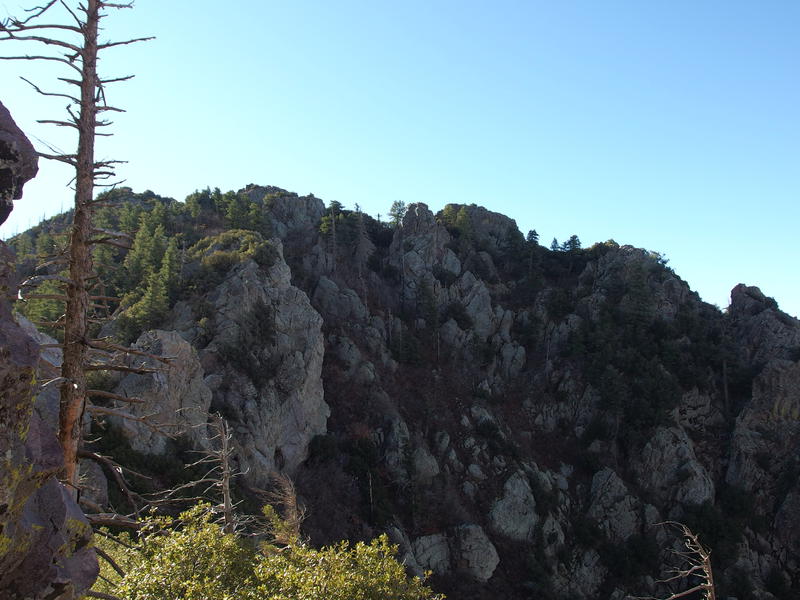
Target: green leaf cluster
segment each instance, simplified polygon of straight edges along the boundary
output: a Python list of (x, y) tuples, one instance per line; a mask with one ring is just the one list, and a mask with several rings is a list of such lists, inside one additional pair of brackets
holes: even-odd
[(394, 558), (397, 550), (384, 534), (369, 543), (361, 542), (352, 545), (346, 541), (317, 550), (297, 540), (284, 547), (264, 543), (259, 549), (247, 539), (224, 533), (221, 526), (213, 522), (213, 515), (207, 505), (198, 505), (183, 514), (176, 520), (158, 519), (135, 539), (127, 536), (120, 545), (106, 538), (99, 538), (97, 543), (126, 573), (122, 578), (106, 564), (95, 591), (111, 594), (123, 600), (206, 600), (212, 598), (222, 600), (442, 600), (443, 596), (435, 594), (419, 577), (407, 577), (403, 566)]

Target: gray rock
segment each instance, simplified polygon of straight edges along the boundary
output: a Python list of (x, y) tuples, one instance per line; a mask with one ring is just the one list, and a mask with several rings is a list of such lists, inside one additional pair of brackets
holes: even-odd
[(660, 504), (673, 506), (677, 503), (699, 505), (706, 501), (713, 501), (715, 493), (713, 481), (705, 468), (697, 459), (692, 442), (684, 430), (678, 427), (659, 427), (645, 446), (640, 455), (633, 461), (632, 466), (639, 479), (639, 484), (645, 487)]
[(17, 126), (6, 107), (0, 101), (0, 224), (4, 223), (11, 212), (13, 205), (12, 201), (21, 198), (24, 184), (35, 176), (38, 171), (38, 156), (33, 146), (21, 130)]
[(598, 590), (606, 577), (607, 571), (598, 552), (593, 548), (582, 553), (570, 566), (568, 571), (564, 573), (558, 573), (553, 579), (554, 588), (562, 597), (589, 598), (596, 598)]
[(340, 323), (365, 320), (368, 315), (366, 308), (356, 292), (349, 288), (342, 289), (333, 281), (322, 275), (319, 280), (312, 296), (313, 305), (332, 323)]
[(312, 195), (301, 196), (274, 186), (255, 186), (251, 185), (241, 191), (247, 195), (253, 202), (262, 202), (270, 214), (273, 230), (273, 234), (283, 239), (290, 237), (307, 237), (317, 232), (321, 220), (325, 212), (324, 202)]
[(33, 409), (33, 383), (36, 377), (39, 349), (36, 344), (12, 318), (8, 298), (10, 290), (16, 290), (13, 256), (4, 243), (0, 242), (0, 367), (0, 534), (0, 597), (12, 600), (71, 600), (81, 597), (93, 583), (98, 573), (97, 557), (91, 546), (91, 528), (73, 499), (54, 476), (63, 467), (63, 455), (54, 433)]
[(409, 204), (401, 225), (396, 229), (389, 253), (391, 264), (401, 271), (405, 297), (409, 299), (416, 298), (418, 290), (425, 284), (435, 288), (434, 267), (440, 268), (454, 276), (461, 272), (460, 259), (446, 246), (452, 240), (445, 227), (437, 223), (432, 212), (422, 203)]
[(466, 209), (469, 216), (474, 238), (481, 247), (487, 248), (490, 252), (497, 253), (503, 251), (510, 238), (516, 234), (521, 238), (516, 221), (502, 214), (490, 211), (483, 207), (474, 205), (467, 205)]
[(413, 460), (415, 480), (419, 483), (424, 485), (427, 484), (440, 473), (440, 469), (436, 460), (427, 449), (423, 445), (418, 445), (413, 454)]
[(591, 504), (588, 511), (588, 515), (597, 522), (611, 541), (620, 542), (625, 540), (638, 531), (640, 525), (639, 518), (639, 502), (631, 495), (621, 478), (610, 468), (603, 468), (594, 475), (591, 486)]
[(478, 581), (485, 582), (491, 578), (500, 560), (496, 549), (480, 526), (475, 524), (466, 524), (454, 528), (450, 538), (450, 548), (454, 569), (459, 572), (464, 573)]
[(517, 541), (530, 541), (533, 537), (535, 527), (539, 520), (539, 516), (536, 512), (536, 503), (528, 480), (524, 473), (519, 471), (510, 476), (503, 487), (503, 495), (494, 502), (489, 513), (489, 518), (493, 529), (500, 534)]
[(444, 533), (438, 533), (416, 538), (412, 544), (413, 552), (417, 563), (425, 570), (429, 570), (436, 574), (445, 574), (449, 572), (451, 567), (451, 563), (450, 550), (447, 537)]
[(211, 401), (212, 394), (204, 379), (204, 372), (200, 364), (196, 350), (175, 331), (154, 330), (143, 333), (134, 345), (136, 349), (158, 356), (168, 357), (172, 360), (166, 365), (154, 359), (131, 356), (129, 360), (132, 366), (159, 369), (155, 374), (129, 374), (117, 386), (115, 393), (122, 396), (142, 399), (143, 403), (129, 404), (115, 401), (116, 408), (138, 417), (147, 417), (147, 423), (114, 417), (110, 418), (121, 430), (136, 451), (151, 454), (162, 454), (166, 449), (167, 438), (165, 434), (183, 434), (198, 448), (208, 448), (207, 416)]
[(800, 321), (779, 310), (776, 302), (763, 294), (759, 288), (738, 284), (731, 292), (731, 304), (728, 310), (732, 333), (738, 341), (737, 347), (746, 361), (755, 364), (765, 364), (774, 358), (789, 359), (796, 348), (800, 347)]
[[(324, 351), (321, 316), (313, 309), (306, 294), (291, 284), (291, 273), (282, 256), (282, 245), (277, 241), (278, 259), (267, 271), (250, 260), (238, 265), (208, 297), (214, 308), (217, 334), (199, 355), (205, 371), (224, 374), (213, 394), (213, 401), (223, 407), (237, 433), (234, 440), (239, 451), (240, 467), (255, 485), (266, 485), (272, 470), (283, 470), (291, 474), (308, 457), (308, 446), (313, 436), (325, 433), (330, 410), (324, 399), (321, 374)], [(255, 312), (264, 308), (269, 311), (272, 320), (269, 338), (256, 340), (245, 350), (257, 358), (258, 371), (219, 352), (226, 348), (241, 348), (243, 339), (249, 339), (253, 321), (265, 318)]]

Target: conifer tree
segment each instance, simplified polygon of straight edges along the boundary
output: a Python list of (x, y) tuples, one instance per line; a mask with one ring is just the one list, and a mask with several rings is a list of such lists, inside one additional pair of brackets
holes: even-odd
[(164, 285), (167, 295), (168, 301), (172, 301), (177, 293), (180, 281), (180, 252), (176, 238), (172, 237), (168, 244), (162, 260), (158, 275)]
[(407, 210), (405, 202), (400, 200), (398, 200), (393, 202), (389, 210), (388, 214), (391, 225), (396, 228), (400, 225), (405, 214)]

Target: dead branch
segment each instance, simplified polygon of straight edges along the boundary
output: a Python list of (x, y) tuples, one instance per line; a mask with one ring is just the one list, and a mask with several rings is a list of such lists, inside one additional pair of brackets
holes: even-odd
[[(159, 361), (165, 364), (169, 365), (176, 357), (161, 356), (112, 343), (103, 338), (104, 339), (94, 339), (89, 341), (89, 346), (96, 349), (110, 351), (114, 351), (129, 354)], [(118, 301), (120, 299), (114, 299)]]
[(78, 166), (77, 165), (77, 161), (75, 155), (59, 154), (58, 155), (42, 153), (43, 152), (36, 152), (39, 157), (64, 163), (74, 167)]
[(173, 439), (175, 435), (164, 430), (160, 424), (155, 424), (151, 420), (157, 413), (147, 415), (139, 416), (123, 411), (111, 408), (99, 406), (87, 403), (85, 408), (88, 413), (95, 414), (100, 414), (115, 417), (140, 423), (144, 425), (152, 431)]
[(124, 541), (113, 535), (106, 530), (102, 529), (97, 529), (99, 530), (94, 531), (94, 535), (99, 535), (116, 543), (128, 549), (133, 550), (137, 549), (136, 547)]
[[(138, 518), (138, 505), (136, 499), (138, 498), (140, 502), (143, 501), (142, 497), (131, 490), (129, 485), (123, 474), (123, 468), (108, 457), (92, 452), (80, 449), (78, 452), (78, 457), (88, 459), (98, 463), (106, 467), (111, 473), (116, 483), (125, 495)], [(137, 473), (131, 472), (137, 475)]]
[[(27, 36), (18, 36), (8, 29), (4, 29), (2, 33), (6, 33), (8, 37), (4, 38), (0, 41), (8, 41), (37, 42), (49, 46), (51, 45), (64, 48), (80, 55), (81, 51), (81, 48), (71, 43), (61, 40), (53, 38), (35, 35)], [(19, 31), (25, 31), (31, 28), (24, 28)]]
[(121, 243), (117, 242), (112, 238), (97, 238), (89, 240), (89, 244), (93, 245), (102, 244), (108, 245), (122, 249), (127, 250), (131, 249), (131, 243)]
[(147, 524), (115, 513), (99, 513), (97, 514), (87, 514), (86, 518), (95, 529), (101, 527), (122, 527), (130, 529), (140, 530)]
[(158, 373), (159, 369), (140, 367), (130, 367), (122, 365), (112, 364), (89, 364), (84, 366), (85, 371), (115, 371), (138, 374), (147, 374)]
[[(141, 42), (154, 40), (156, 36), (147, 36), (149, 37), (136, 38), (124, 41), (118, 42), (109, 42), (102, 44), (98, 45), (98, 50), (101, 50), (109, 48)], [(119, 6), (116, 8), (120, 8)]]
[(59, 275), (36, 275), (24, 280), (20, 285), (21, 288), (39, 285), (45, 281), (57, 281), (71, 286), (74, 282), (70, 279)]
[[(38, 86), (28, 79), (24, 77), (19, 77), (24, 81), (34, 88), (35, 91), (44, 96), (56, 97), (60, 97), (68, 99), (77, 104), (79, 103), (79, 100), (73, 96), (67, 94), (50, 92), (46, 92)], [(36, 122), (45, 123), (48, 121), (40, 121), (42, 120)]]
[(101, 234), (106, 235), (110, 237), (118, 238), (133, 239), (131, 235), (127, 233), (123, 232), (94, 227), (93, 226), (92, 231), (93, 234)]
[(107, 562), (116, 573), (121, 577), (125, 577), (126, 574), (113, 559), (110, 555), (109, 555), (101, 548), (94, 546), (96, 553)]
[(134, 397), (128, 397), (101, 390), (91, 389), (87, 389), (87, 396), (91, 397), (94, 396), (116, 400), (120, 402), (129, 403), (141, 404), (145, 402), (143, 399)]
[(18, 295), (18, 299), (25, 301), (37, 299), (51, 300), (66, 301), (67, 297), (61, 294), (30, 294), (22, 296), (21, 289)]
[[(0, 56), (0, 60), (39, 60), (59, 62), (64, 64), (80, 72), (80, 68), (71, 61), (62, 57), (42, 55), (18, 55), (16, 56)], [(12, 38), (2, 38), (0, 41), (4, 41)]]
[(699, 583), (683, 590), (675, 592), (663, 598), (651, 597), (632, 597), (636, 600), (677, 600), (701, 591), (703, 600), (716, 600), (716, 595), (711, 562), (711, 551), (700, 543), (698, 536), (685, 524), (673, 521), (667, 521), (655, 524), (669, 526), (677, 529), (683, 537), (684, 551), (672, 550), (671, 553), (679, 558), (682, 564), (667, 571), (667, 577), (657, 580), (656, 583), (665, 584), (695, 578), (699, 579)]
[(12, 17), (0, 23), (0, 31), (6, 29), (9, 23), (10, 24), (15, 27), (20, 27), (28, 24), (29, 22), (38, 18), (50, 9), (56, 2), (56, 0), (49, 0), (45, 5), (36, 7), (29, 9), (25, 9), (25, 12), (31, 13), (26, 19), (22, 20), (16, 19)]

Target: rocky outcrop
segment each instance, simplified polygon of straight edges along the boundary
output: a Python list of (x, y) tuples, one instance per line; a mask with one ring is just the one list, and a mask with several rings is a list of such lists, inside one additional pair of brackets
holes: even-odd
[(231, 422), (243, 470), (249, 470), (255, 484), (264, 485), (273, 470), (293, 471), (308, 457), (308, 446), (313, 436), (325, 433), (330, 410), (324, 399), (321, 374), (324, 349), (321, 317), (312, 307), (305, 293), (290, 284), (290, 269), (283, 260), (280, 243), (276, 239), (277, 259), (270, 267), (261, 267), (250, 259), (239, 265), (207, 296), (214, 316), (214, 337), (199, 353), (201, 363), (208, 374), (205, 381), (212, 393), (212, 408), (222, 411)]
[(752, 400), (737, 418), (733, 435), (731, 460), (726, 473), (726, 481), (732, 485), (761, 494), (767, 494), (774, 484), (781, 467), (790, 467), (794, 464), (800, 433), (800, 363), (773, 358), (754, 381)]
[(131, 373), (122, 379), (114, 391), (117, 395), (138, 399), (142, 402), (130, 403), (116, 402), (116, 408), (143, 420), (113, 417), (109, 419), (116, 424), (127, 438), (133, 449), (146, 454), (161, 454), (166, 450), (169, 437), (183, 436), (199, 449), (208, 448), (207, 416), (211, 402), (211, 391), (206, 383), (196, 350), (175, 331), (147, 331), (139, 337), (133, 348), (157, 357), (163, 357), (166, 362), (153, 358), (130, 355), (128, 359), (129, 366), (154, 370), (154, 373), (137, 374)]
[(795, 355), (800, 352), (800, 322), (779, 310), (777, 302), (763, 294), (758, 287), (739, 284), (731, 292), (731, 302), (728, 312), (732, 329), (736, 339), (740, 342), (738, 346), (746, 361), (758, 365), (762, 365), (774, 358), (797, 360), (800, 356)]
[(528, 541), (532, 540), (535, 527), (539, 520), (539, 516), (536, 511), (536, 503), (528, 480), (524, 473), (520, 471), (513, 474), (504, 484), (502, 496), (497, 499), (492, 506), (489, 515), (493, 530), (515, 541)]
[(468, 205), (464, 207), (468, 215), (472, 233), (478, 246), (490, 254), (496, 254), (505, 250), (517, 236), (521, 241), (521, 236), (515, 220), (505, 215), (488, 210), (482, 206)]
[[(797, 482), (800, 326), (757, 289), (737, 285), (727, 314), (701, 301), (658, 254), (609, 241), (584, 249), (551, 251), (522, 239), (513, 220), (476, 206), (456, 206), (436, 215), (424, 204), (412, 204), (397, 228), (340, 207), (336, 244), (322, 200), (270, 187), (250, 186), (243, 191), (269, 218), (258, 221), (259, 232), (271, 221), (277, 258), (269, 264), (262, 252), (257, 265), (242, 251), (212, 277), (195, 255), (183, 273), (189, 284), (165, 325), (165, 331), (151, 333), (182, 357), (171, 382), (148, 376), (128, 378), (126, 395), (169, 395), (168, 387), (184, 388), (163, 406), (171, 413), (199, 397), (198, 408), (222, 412), (232, 426), (240, 466), (251, 484), (262, 485), (275, 468), (295, 474), (299, 492), (309, 509), (308, 534), (321, 544), (346, 536), (362, 540), (388, 528), (410, 570), (418, 574), (430, 568), (450, 597), (570, 597), (582, 600), (658, 593), (655, 581), (669, 534), (652, 525), (669, 519), (732, 524), (727, 538), (715, 539), (715, 527), (701, 533), (724, 566), (719, 575), (720, 595), (736, 595), (735, 583), (746, 575), (761, 598), (770, 572), (785, 578), (797, 572), (800, 493)], [(220, 227), (219, 209), (191, 234), (201, 236)], [(155, 449), (152, 433), (135, 433)]]
[(591, 503), (588, 514), (600, 526), (610, 541), (618, 543), (623, 542), (639, 530), (639, 503), (629, 492), (627, 486), (611, 468), (604, 468), (594, 475), (591, 486)]
[(242, 190), (251, 200), (264, 204), (269, 213), (273, 230), (272, 234), (281, 239), (305, 236), (315, 232), (325, 211), (324, 203), (313, 195), (301, 196), (274, 186), (260, 186), (252, 185)]
[(475, 524), (465, 524), (455, 528), (451, 537), (451, 548), (455, 570), (468, 576), (480, 582), (486, 582), (491, 578), (500, 561), (497, 550), (481, 527)]
[(481, 527), (475, 524), (463, 524), (453, 528), (446, 533), (437, 533), (417, 538), (411, 546), (415, 565), (422, 570), (428, 570), (439, 575), (454, 572), (480, 582), (486, 582), (491, 578), (500, 561), (497, 550)]
[(425, 204), (417, 203), (408, 206), (400, 227), (396, 231), (389, 252), (391, 264), (401, 272), (404, 299), (415, 299), (424, 285), (432, 290), (435, 286), (434, 267), (440, 269), (454, 277), (459, 275), (463, 269), (461, 263), (453, 251), (447, 246), (451, 238), (445, 227), (436, 222), (434, 215)]
[(63, 464), (63, 458), (54, 433), (33, 409), (34, 384), (39, 353), (38, 346), (12, 318), (7, 298), (14, 289), (13, 256), (0, 241), (0, 597), (16, 600), (29, 599), (69, 600), (80, 597), (94, 581), (98, 572), (97, 558), (90, 545), (91, 528), (73, 499), (55, 477)]
[(678, 427), (666, 428), (661, 426), (655, 432), (633, 464), (639, 482), (652, 497), (656, 498), (659, 505), (676, 507), (680, 504), (699, 506), (707, 501), (713, 501), (715, 493), (714, 484), (710, 476), (695, 454), (694, 447), (685, 431)]
[(24, 183), (33, 178), (38, 170), (38, 155), (29, 140), (17, 126), (6, 107), (0, 102), (0, 225), (6, 220), (13, 208), (13, 200), (21, 198)]

